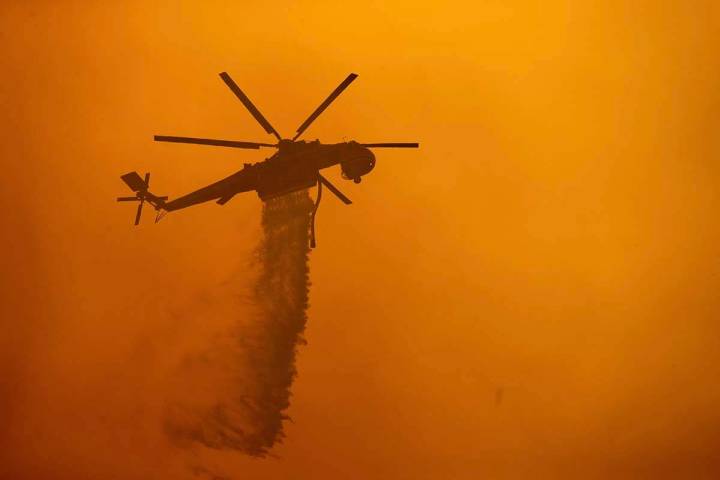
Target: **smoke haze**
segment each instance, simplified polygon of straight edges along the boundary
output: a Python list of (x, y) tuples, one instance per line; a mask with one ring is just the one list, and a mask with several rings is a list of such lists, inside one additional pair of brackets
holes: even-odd
[[(659, 479), (719, 479), (720, 411), (720, 222), (720, 113), (720, 3), (714, 0), (675, 2), (611, 0), (597, 2), (558, 0), (273, 2), (41, 0), (0, 1), (0, 159), (2, 166), (0, 249), (0, 476), (3, 480), (308, 479)], [(226, 70), (280, 133), (287, 137), (350, 71), (360, 76), (304, 134), (306, 140), (420, 141), (419, 151), (378, 150), (376, 168), (358, 185), (343, 181), (336, 169), (325, 172), (354, 202), (345, 207), (328, 195), (318, 219), (319, 246), (312, 254), (309, 319), (303, 334), (310, 346), (299, 350), (283, 439), (263, 459), (215, 445), (231, 444), (259, 452), (276, 432), (288, 374), (262, 387), (238, 342), (244, 337), (258, 343), (271, 331), (256, 331), (255, 285), (261, 272), (256, 253), (263, 235), (261, 202), (253, 195), (239, 195), (222, 207), (211, 202), (132, 227), (134, 209), (113, 200), (129, 193), (118, 177), (128, 171), (151, 172), (154, 194), (177, 197), (263, 159), (262, 152), (154, 143), (153, 134), (272, 141), (216, 75)], [(255, 412), (240, 395), (277, 396), (271, 410)], [(266, 366), (288, 363), (264, 357), (256, 360)], [(221, 404), (230, 420), (212, 416)]]

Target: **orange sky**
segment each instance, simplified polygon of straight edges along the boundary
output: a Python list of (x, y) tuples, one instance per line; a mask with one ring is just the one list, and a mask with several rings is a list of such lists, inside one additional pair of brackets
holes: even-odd
[[(0, 11), (3, 187), (1, 191), (3, 263), (0, 350), (0, 479), (191, 478), (193, 464), (234, 479), (334, 479), (717, 478), (720, 473), (720, 341), (718, 189), (720, 8), (713, 2), (492, 1), (463, 3), (373, 2), (174, 2), (172, 6), (147, 6), (147, 2), (53, 1), (3, 2)], [(280, 132), (288, 136), (350, 71), (361, 75), (304, 135), (326, 141), (421, 141), (420, 151), (377, 151), (378, 165), (360, 186), (341, 180), (338, 170), (327, 174), (355, 203), (348, 208), (328, 196), (318, 215), (318, 249), (311, 254), (311, 308), (284, 443), (274, 450), (277, 458), (255, 460), (237, 454), (178, 449), (169, 444), (160, 427), (164, 404), (190, 390), (211, 391), (211, 379), (183, 378), (177, 365), (246, 313), (233, 302), (251, 283), (250, 256), (259, 238), (260, 202), (254, 194), (239, 196), (223, 207), (211, 203), (168, 215), (164, 222), (132, 228), (133, 207), (115, 204), (114, 196), (128, 194), (118, 175), (133, 170), (153, 172), (153, 191), (172, 198), (231, 173), (266, 153), (153, 143), (153, 133), (271, 142), (216, 75), (227, 70)]]

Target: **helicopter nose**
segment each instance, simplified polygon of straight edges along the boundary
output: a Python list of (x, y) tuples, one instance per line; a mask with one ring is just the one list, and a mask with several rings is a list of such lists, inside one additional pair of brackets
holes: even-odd
[(375, 155), (367, 148), (361, 147), (363, 148), (358, 148), (351, 152), (348, 159), (341, 164), (342, 172), (344, 178), (353, 180), (358, 184), (360, 177), (369, 173), (375, 167)]
[(362, 152), (361, 152), (359, 156), (362, 161), (371, 168), (374, 166), (375, 160), (375, 155), (370, 149), (364, 148)]
[(370, 150), (368, 148), (368, 152), (369, 156), (368, 159), (370, 166), (371, 170), (374, 167), (375, 163), (375, 157), (374, 153)]

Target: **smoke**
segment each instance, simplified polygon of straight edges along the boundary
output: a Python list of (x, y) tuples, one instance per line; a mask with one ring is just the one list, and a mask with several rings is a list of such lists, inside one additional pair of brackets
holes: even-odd
[(307, 318), (309, 275), (308, 258), (309, 254), (308, 235), (310, 214), (313, 205), (307, 192), (303, 191), (267, 201), (263, 206), (262, 219), (263, 236), (254, 259), (257, 275), (249, 295), (235, 297), (228, 307), (221, 308), (213, 314), (234, 315), (234, 320), (201, 351), (185, 358), (178, 374), (194, 380), (191, 388), (183, 388), (180, 398), (169, 406), (164, 430), (177, 445), (189, 447), (196, 443), (212, 449), (237, 451), (256, 457), (265, 457), (272, 447), (284, 438), (283, 425), (290, 402), (291, 386), (296, 373), (295, 358), (298, 345), (305, 344), (303, 333)]

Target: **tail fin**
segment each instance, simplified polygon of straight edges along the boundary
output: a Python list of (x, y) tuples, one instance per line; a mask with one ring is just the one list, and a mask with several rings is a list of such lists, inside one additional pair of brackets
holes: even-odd
[(139, 225), (143, 206), (146, 201), (152, 205), (156, 210), (161, 210), (165, 204), (165, 201), (169, 198), (166, 196), (157, 196), (149, 192), (149, 187), (150, 173), (146, 173), (144, 180), (137, 172), (133, 171), (120, 177), (128, 186), (130, 189), (136, 193), (135, 197), (118, 197), (117, 202), (128, 201), (140, 201), (137, 209), (135, 219), (135, 225)]

